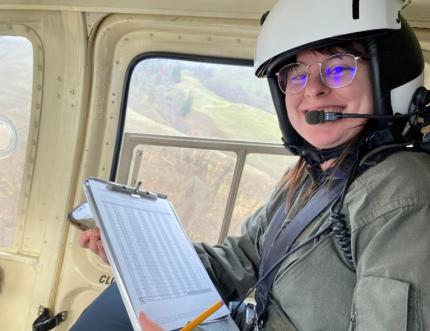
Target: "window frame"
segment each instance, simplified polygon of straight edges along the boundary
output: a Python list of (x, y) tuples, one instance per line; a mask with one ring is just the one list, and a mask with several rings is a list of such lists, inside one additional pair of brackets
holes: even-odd
[(185, 54), (165, 52), (147, 52), (136, 56), (129, 64), (126, 70), (125, 75), (124, 87), (122, 93), (119, 117), (113, 157), (111, 167), (110, 180), (115, 180), (117, 176), (117, 171), (119, 163), (126, 116), (130, 84), (134, 69), (141, 61), (152, 59), (162, 59), (179, 60), (205, 63), (247, 66), (252, 66), (253, 60), (216, 57), (189, 54)]
[[(282, 144), (209, 138), (173, 136), (164, 134), (126, 133), (124, 131), (130, 85), (132, 75), (135, 67), (142, 61), (155, 58), (160, 59), (169, 59), (217, 64), (221, 64), (245, 66), (252, 66), (252, 60), (213, 57), (181, 54), (162, 52), (151, 52), (138, 55), (130, 63), (126, 71), (124, 88), (122, 93), (120, 113), (110, 177), (110, 181), (117, 181), (121, 183), (127, 183), (130, 174), (134, 172), (130, 167), (132, 162), (134, 151), (138, 145), (161, 146), (200, 149), (219, 151), (227, 151), (235, 153), (236, 157), (232, 181), (226, 203), (223, 220), (218, 238), (218, 243), (222, 243), (228, 234), (233, 213), (246, 161), (248, 155), (253, 154), (286, 155), (291, 155)], [(134, 169), (140, 165), (136, 161)]]

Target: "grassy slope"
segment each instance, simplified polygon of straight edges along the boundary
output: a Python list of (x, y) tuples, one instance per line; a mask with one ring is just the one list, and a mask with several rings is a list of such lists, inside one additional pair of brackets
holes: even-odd
[(280, 135), (278, 125), (275, 117), (266, 112), (244, 104), (234, 103), (229, 102), (219, 96), (206, 88), (193, 76), (191, 72), (183, 72), (181, 84), (192, 91), (193, 95), (193, 103), (192, 107), (193, 111), (200, 112), (211, 118), (216, 127), (225, 133), (225, 137), (234, 137), (232, 138), (254, 141), (265, 141), (276, 142), (280, 141)]

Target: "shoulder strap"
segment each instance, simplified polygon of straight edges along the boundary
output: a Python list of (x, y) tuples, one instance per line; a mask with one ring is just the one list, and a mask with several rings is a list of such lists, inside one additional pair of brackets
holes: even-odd
[[(286, 204), (282, 204), (276, 213), (270, 225), (264, 240), (262, 248), (262, 257), (259, 269), (260, 284), (256, 290), (257, 314), (259, 319), (265, 320), (269, 294), (276, 276), (281, 264), (276, 267), (268, 274), (266, 274), (279, 260), (281, 256), (283, 256), (290, 251), (299, 236), (316, 217), (332, 203), (342, 190), (344, 180), (338, 179), (334, 179), (330, 186), (321, 188), (297, 214), (285, 228), (281, 230), (286, 216)], [(264, 277), (264, 281), (260, 278)]]

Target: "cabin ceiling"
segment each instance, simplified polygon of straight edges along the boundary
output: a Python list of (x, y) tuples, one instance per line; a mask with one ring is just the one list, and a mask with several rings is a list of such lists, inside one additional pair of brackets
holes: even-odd
[(272, 7), (276, 0), (178, 0), (174, 1), (170, 0), (59, 0), (0, 0), (0, 8), (9, 9), (15, 9), (19, 8), (26, 9), (53, 10), (66, 10), (88, 12), (142, 13), (176, 15), (219, 17), (250, 19), (259, 19), (263, 13)]
[[(170, 0), (0, 0), (0, 10), (5, 10), (9, 9), (18, 10), (37, 10), (83, 12), (95, 15), (102, 15), (108, 13), (136, 13), (147, 14), (209, 17), (259, 20), (262, 14), (271, 8), (278, 0), (178, 0), (174, 1)], [(411, 3), (404, 9), (403, 14), (417, 33), (423, 49), (427, 63), (430, 59), (430, 0), (411, 0)]]
[[(63, 0), (0, 0), (0, 9), (22, 9), (45, 10), (63, 10), (89, 12), (109, 12), (132, 13), (145, 13), (179, 15), (222, 17), (250, 19), (259, 19), (263, 13), (272, 7), (276, 0), (180, 0), (173, 1), (169, 0)], [(412, 0), (412, 2), (405, 10), (404, 14), (414, 27), (425, 27), (430, 28), (430, 0)]]
[(404, 9), (404, 15), (408, 20), (412, 26), (417, 27), (421, 27), (430, 28), (430, 0), (412, 0), (412, 3)]

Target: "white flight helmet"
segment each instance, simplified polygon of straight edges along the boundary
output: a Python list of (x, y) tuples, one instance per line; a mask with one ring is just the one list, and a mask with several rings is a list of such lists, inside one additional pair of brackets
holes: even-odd
[[(295, 154), (303, 154), (303, 147), (308, 153), (309, 147), (291, 126), (286, 113), (284, 96), (277, 83), (276, 72), (289, 61), (293, 61), (296, 54), (304, 49), (334, 46), (347, 41), (359, 41), (365, 48), (370, 58), (371, 76), (374, 98), (374, 114), (381, 115), (406, 114), (417, 89), (423, 85), (424, 60), (420, 46), (414, 33), (400, 14), (401, 9), (411, 1), (405, 0), (281, 0), (262, 18), (262, 26), (257, 43), (254, 64), (255, 74), (259, 77), (267, 77), (277, 112), (286, 147)], [(378, 121), (378, 127), (390, 126), (386, 121)]]

